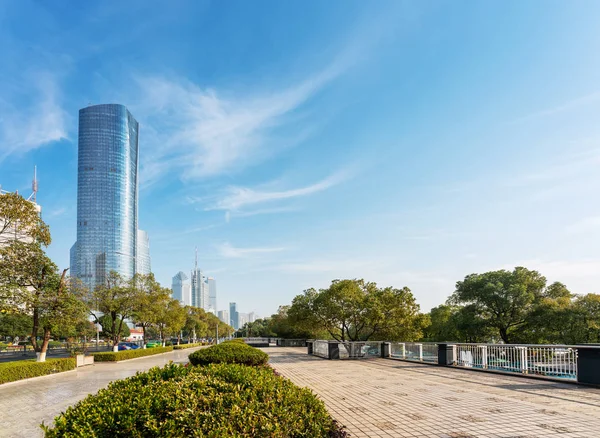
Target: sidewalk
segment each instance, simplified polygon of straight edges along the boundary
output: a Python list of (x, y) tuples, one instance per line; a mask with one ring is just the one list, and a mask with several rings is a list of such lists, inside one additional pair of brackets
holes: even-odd
[(51, 423), (54, 417), (89, 394), (95, 393), (112, 381), (129, 377), (140, 371), (144, 371), (155, 366), (164, 366), (170, 361), (177, 363), (186, 363), (188, 355), (202, 347), (196, 347), (142, 358), (135, 360), (120, 362), (101, 362), (94, 365), (78, 368), (76, 372), (70, 372), (40, 379), (13, 383), (8, 385), (0, 385), (0, 437), (34, 438), (43, 436), (39, 424), (43, 421), (47, 424)]
[(352, 437), (404, 437), (471, 438), (497, 437), (510, 438), (556, 437), (565, 438), (594, 438), (600, 436), (600, 389), (586, 387), (570, 384), (426, 365), (418, 363), (385, 359), (349, 360), (328, 360), (306, 355), (306, 348), (264, 348), (270, 356), (270, 363), (277, 371), (297, 384), (311, 389), (325, 402), (331, 415), (347, 428)]

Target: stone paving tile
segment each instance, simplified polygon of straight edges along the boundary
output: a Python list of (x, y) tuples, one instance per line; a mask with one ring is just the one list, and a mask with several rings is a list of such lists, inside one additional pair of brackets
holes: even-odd
[(0, 385), (0, 437), (34, 438), (44, 436), (39, 426), (43, 420), (47, 424), (51, 423), (54, 417), (89, 394), (95, 393), (112, 381), (132, 376), (138, 371), (143, 371), (155, 366), (163, 366), (171, 361), (178, 363), (185, 363), (190, 352), (199, 348), (190, 348), (118, 363), (98, 363), (92, 366), (81, 367), (74, 372), (61, 373), (43, 378)]
[(546, 437), (593, 438), (600, 437), (600, 389), (584, 387), (570, 384), (433, 366), (387, 359), (373, 359), (353, 361), (330, 361), (306, 355), (306, 349), (290, 348), (270, 348), (263, 350), (270, 354), (270, 363), (283, 375), (299, 385), (308, 387), (323, 399), (333, 417), (346, 426), (352, 437), (523, 438)]

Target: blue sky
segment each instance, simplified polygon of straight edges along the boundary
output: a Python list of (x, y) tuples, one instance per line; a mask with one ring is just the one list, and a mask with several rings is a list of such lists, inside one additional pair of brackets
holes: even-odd
[(179, 270), (190, 271), (197, 245), (201, 269), (217, 278), (219, 309), (236, 300), (241, 311), (268, 315), (308, 287), (326, 287), (333, 278), (364, 278), (386, 286), (411, 287), (424, 311), (444, 301), (466, 274), (521, 265), (541, 271), (549, 280), (561, 280), (576, 293), (600, 292), (600, 32), (600, 3), (592, 1), (457, 1), (358, 1), (248, 2), (158, 1), (48, 2), (26, 0), (0, 3), (0, 183), (4, 189), (28, 192), (34, 163), (38, 166), (41, 205), (54, 237), (49, 253), (60, 266), (68, 266), (69, 249), (76, 237), (77, 110), (91, 103), (125, 103), (140, 123), (141, 184), (139, 204), (140, 227), (149, 232), (153, 270), (165, 287)]

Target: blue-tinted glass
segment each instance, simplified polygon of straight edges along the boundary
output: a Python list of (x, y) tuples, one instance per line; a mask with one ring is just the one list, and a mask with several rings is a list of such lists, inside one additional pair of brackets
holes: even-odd
[(137, 269), (136, 265), (138, 230), (137, 206), (138, 192), (137, 188), (138, 152), (138, 123), (123, 105), (107, 104), (87, 107), (79, 111), (78, 182), (77, 209), (77, 240), (71, 251), (71, 275), (80, 278), (91, 288), (104, 281), (105, 275), (113, 269), (125, 277), (132, 277)]

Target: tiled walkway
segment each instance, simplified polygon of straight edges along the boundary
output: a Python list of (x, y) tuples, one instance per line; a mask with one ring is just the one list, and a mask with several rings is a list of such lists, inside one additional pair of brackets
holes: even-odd
[(138, 371), (143, 371), (155, 366), (162, 366), (171, 361), (178, 363), (187, 362), (187, 356), (199, 348), (191, 348), (118, 363), (98, 363), (92, 366), (83, 367), (74, 372), (67, 372), (32, 380), (0, 385), (0, 437), (15, 437), (32, 438), (39, 437), (43, 435), (39, 425), (43, 421), (47, 424), (51, 423), (54, 417), (90, 393), (95, 393), (112, 381), (132, 376)]
[(456, 438), (477, 437), (529, 438), (554, 436), (568, 438), (581, 437), (600, 438), (600, 390), (568, 384), (449, 368), (385, 359), (330, 361), (306, 355), (306, 349), (286, 348), (269, 348), (270, 362), (278, 371), (298, 385), (309, 387), (323, 399), (333, 417), (345, 425), (352, 437), (452, 437)]

